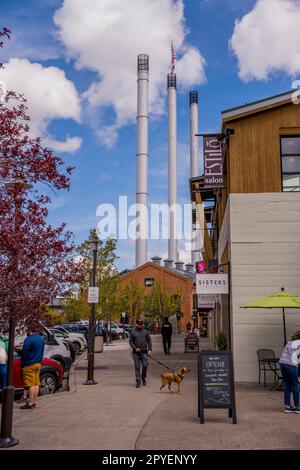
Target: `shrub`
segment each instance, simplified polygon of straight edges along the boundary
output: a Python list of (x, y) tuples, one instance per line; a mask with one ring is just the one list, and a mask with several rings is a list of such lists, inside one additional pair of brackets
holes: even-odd
[(227, 338), (225, 334), (222, 332), (220, 332), (216, 337), (216, 343), (218, 350), (227, 350), (228, 344)]

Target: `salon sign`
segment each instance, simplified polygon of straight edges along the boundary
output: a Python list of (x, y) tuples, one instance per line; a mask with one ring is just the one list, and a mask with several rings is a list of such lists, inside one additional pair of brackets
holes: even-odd
[(205, 135), (203, 139), (203, 143), (204, 165), (204, 187), (208, 187), (217, 188), (224, 186), (224, 178), (223, 167), (224, 157), (223, 152), (224, 152), (221, 134), (215, 135)]
[(196, 294), (229, 294), (229, 289), (228, 274), (196, 274)]

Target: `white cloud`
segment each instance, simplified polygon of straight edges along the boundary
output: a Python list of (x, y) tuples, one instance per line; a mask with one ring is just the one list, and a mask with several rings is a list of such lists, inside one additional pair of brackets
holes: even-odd
[(106, 108), (112, 106), (115, 112), (114, 122), (97, 131), (104, 144), (111, 147), (116, 141), (119, 128), (134, 121), (136, 113), (136, 58), (139, 53), (146, 53), (150, 55), (150, 105), (152, 114), (161, 115), (164, 111), (164, 97), (166, 93), (166, 75), (170, 69), (170, 44), (172, 40), (178, 56), (177, 68), (178, 84), (181, 88), (203, 83), (205, 79), (205, 62), (199, 51), (187, 43), (183, 5), (183, 0), (64, 0), (62, 7), (55, 13), (54, 20), (59, 29), (59, 35), (66, 48), (67, 57), (74, 59), (78, 69), (87, 69), (97, 72), (99, 80), (94, 82), (85, 94), (90, 106)]
[(230, 44), (238, 60), (239, 66), (239, 75), (242, 80), (249, 81), (253, 79), (262, 80), (268, 79), (271, 74), (277, 71), (283, 71), (292, 76), (300, 72), (300, 50), (299, 46), (300, 40), (300, 0), (257, 0), (252, 10), (241, 19), (236, 21), (233, 35), (231, 39)]
[(0, 71), (0, 78), (6, 83), (6, 89), (14, 91), (18, 93), (22, 93), (28, 101), (29, 114), (31, 118), (30, 125), (30, 131), (33, 136), (40, 136), (46, 140), (43, 142), (61, 152), (73, 152), (79, 148), (82, 140), (78, 137), (67, 137), (65, 141), (57, 141), (46, 131), (50, 122), (56, 119), (72, 119), (80, 123), (81, 108), (79, 95), (74, 85), (65, 75), (64, 71), (56, 67), (44, 67), (38, 63), (32, 63), (26, 59), (21, 59), (13, 58), (5, 65), (5, 69)]
[(58, 141), (54, 139), (44, 139), (43, 143), (47, 146), (53, 148), (58, 152), (74, 153), (75, 152), (81, 147), (82, 143), (82, 139), (79, 137), (67, 137), (65, 141)]

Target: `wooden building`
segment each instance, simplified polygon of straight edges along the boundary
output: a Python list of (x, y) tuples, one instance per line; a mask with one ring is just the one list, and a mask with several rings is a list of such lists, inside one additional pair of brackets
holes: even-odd
[[(225, 146), (224, 167), (225, 184), (222, 189), (205, 188), (203, 177), (193, 178), (190, 183), (192, 199), (202, 207), (206, 266), (211, 267), (229, 262), (231, 287), (230, 318), (227, 309), (228, 303), (224, 300), (215, 316), (220, 315), (226, 333), (230, 325), (235, 364), (236, 378), (240, 381), (256, 381), (258, 372), (256, 350), (265, 347), (273, 349), (278, 357), (283, 347), (282, 317), (279, 311), (240, 309), (241, 305), (250, 301), (278, 291), (283, 287), (287, 290), (300, 295), (300, 106), (293, 102), (293, 91), (283, 94), (222, 112), (222, 138)], [(288, 335), (300, 328), (300, 315), (296, 310), (287, 314), (287, 323)]]

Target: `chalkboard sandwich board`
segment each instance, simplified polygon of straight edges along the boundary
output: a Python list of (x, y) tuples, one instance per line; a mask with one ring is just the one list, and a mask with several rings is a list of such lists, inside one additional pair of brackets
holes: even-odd
[(198, 352), (199, 350), (199, 338), (197, 335), (193, 334), (189, 334), (185, 339), (185, 353), (192, 352)]
[(212, 408), (229, 409), (229, 418), (232, 418), (234, 424), (236, 424), (236, 407), (235, 400), (234, 377), (232, 351), (221, 351), (207, 350), (199, 352), (198, 361), (198, 415), (200, 418), (200, 423), (204, 424), (204, 409)]

